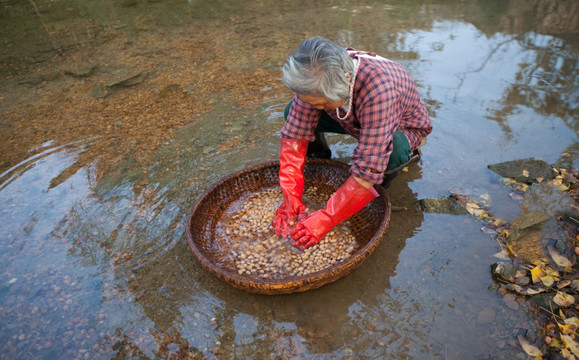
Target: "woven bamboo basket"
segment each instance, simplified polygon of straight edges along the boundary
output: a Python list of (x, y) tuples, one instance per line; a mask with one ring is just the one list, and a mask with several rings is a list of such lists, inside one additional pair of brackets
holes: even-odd
[[(217, 224), (221, 216), (228, 206), (245, 194), (258, 192), (264, 189), (279, 188), (279, 162), (272, 162), (245, 169), (221, 180), (209, 188), (195, 204), (186, 221), (186, 237), (192, 253), (202, 265), (214, 275), (235, 287), (251, 293), (270, 295), (309, 291), (335, 281), (347, 275), (360, 266), (378, 245), (389, 223), (391, 210), (389, 198), (384, 188), (380, 186), (375, 187), (380, 196), (371, 201), (366, 207), (350, 218), (350, 229), (355, 236), (359, 245), (349, 258), (319, 271), (303, 276), (290, 276), (280, 279), (267, 279), (246, 274), (241, 275), (217, 264), (213, 241)], [(308, 159), (304, 170), (305, 180), (305, 187), (315, 186), (321, 191), (333, 193), (345, 182), (350, 175), (346, 164), (331, 160), (317, 159)]]

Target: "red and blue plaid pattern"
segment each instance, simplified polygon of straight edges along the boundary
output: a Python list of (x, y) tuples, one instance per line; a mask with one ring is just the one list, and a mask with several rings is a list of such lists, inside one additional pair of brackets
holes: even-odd
[[(351, 174), (374, 184), (381, 184), (392, 150), (392, 138), (395, 131), (399, 130), (405, 134), (412, 149), (416, 149), (424, 138), (432, 131), (432, 125), (425, 107), (421, 100), (413, 80), (405, 69), (398, 63), (389, 60), (367, 57), (358, 57), (359, 52), (350, 54), (358, 58), (359, 63), (354, 83), (351, 112), (344, 120), (340, 120), (335, 111), (327, 111), (328, 115), (342, 126), (348, 134), (358, 139), (358, 144), (352, 155)], [(319, 110), (302, 100), (296, 95), (293, 100), (285, 125), (281, 130), (281, 138), (314, 140), (314, 131), (323, 110)], [(340, 117), (347, 115), (340, 109)], [(373, 53), (363, 53), (372, 57)]]

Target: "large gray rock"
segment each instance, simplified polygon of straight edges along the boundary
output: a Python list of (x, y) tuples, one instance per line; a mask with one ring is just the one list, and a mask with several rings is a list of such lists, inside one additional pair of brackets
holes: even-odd
[(495, 280), (499, 280), (504, 281), (510, 283), (515, 283), (516, 279), (517, 272), (521, 271), (526, 272), (527, 271), (525, 267), (519, 264), (510, 262), (498, 262), (491, 265), (491, 274)]
[(450, 214), (455, 215), (463, 215), (468, 214), (468, 211), (461, 206), (455, 199), (448, 197), (444, 198), (422, 199), (418, 201), (420, 206), (422, 210), (428, 213)]
[(547, 181), (556, 178), (556, 173), (552, 167), (552, 166), (543, 160), (538, 158), (529, 158), (525, 159), (515, 160), (501, 163), (488, 165), (488, 168), (499, 175), (504, 177), (513, 178), (518, 181), (529, 184), (540, 182), (536, 178), (542, 178)]

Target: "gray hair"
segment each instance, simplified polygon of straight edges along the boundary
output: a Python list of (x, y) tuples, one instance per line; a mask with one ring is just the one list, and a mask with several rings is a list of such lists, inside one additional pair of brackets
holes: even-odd
[(292, 91), (302, 95), (320, 96), (330, 101), (334, 102), (347, 99), (349, 95), (348, 91), (349, 81), (345, 74), (349, 73), (352, 78), (354, 75), (354, 64), (352, 60), (345, 49), (340, 47), (331, 41), (321, 37), (314, 37), (304, 41), (295, 53), (288, 58), (286, 63), (283, 67), (283, 81)]

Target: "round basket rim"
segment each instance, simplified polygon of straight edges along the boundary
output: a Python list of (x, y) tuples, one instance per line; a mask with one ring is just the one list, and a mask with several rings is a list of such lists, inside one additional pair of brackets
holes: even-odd
[[(356, 268), (370, 255), (380, 242), (383, 235), (389, 224), (391, 213), (389, 197), (385, 189), (381, 186), (374, 186), (379, 195), (378, 199), (382, 199), (385, 203), (386, 209), (384, 216), (386, 220), (382, 221), (374, 236), (361, 247), (357, 249), (355, 253), (345, 261), (332, 265), (322, 270), (305, 275), (282, 279), (253, 279), (225, 269), (212, 262), (199, 248), (193, 238), (191, 228), (194, 215), (205, 200), (207, 196), (220, 187), (238, 177), (263, 169), (279, 166), (279, 161), (273, 161), (248, 167), (233, 173), (217, 181), (207, 188), (195, 203), (187, 216), (185, 228), (187, 241), (192, 252), (202, 265), (215, 275), (236, 287), (250, 292), (266, 294), (270, 291), (286, 289), (283, 293), (298, 292), (300, 287), (321, 282), (331, 277), (332, 271), (350, 264), (350, 270), (339, 277), (345, 276)], [(306, 164), (328, 165), (348, 171), (349, 166), (342, 162), (326, 159), (307, 159)], [(264, 289), (258, 292), (256, 286)], [(288, 289), (288, 283), (292, 285)]]

